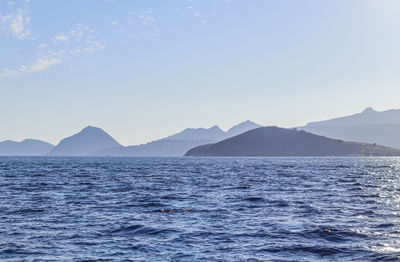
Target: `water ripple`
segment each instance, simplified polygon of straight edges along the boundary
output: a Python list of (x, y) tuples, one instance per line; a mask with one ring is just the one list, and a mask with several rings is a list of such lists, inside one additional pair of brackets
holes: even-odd
[(0, 261), (359, 261), (400, 261), (400, 196), (400, 158), (23, 158), (1, 157), (0, 165)]

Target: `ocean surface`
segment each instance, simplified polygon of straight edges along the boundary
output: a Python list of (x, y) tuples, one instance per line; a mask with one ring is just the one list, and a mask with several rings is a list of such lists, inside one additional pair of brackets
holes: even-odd
[(1, 157), (0, 162), (0, 261), (400, 261), (400, 158), (57, 158)]

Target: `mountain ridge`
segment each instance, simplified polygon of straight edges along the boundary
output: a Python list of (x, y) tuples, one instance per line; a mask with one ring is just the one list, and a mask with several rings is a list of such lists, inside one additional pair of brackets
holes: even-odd
[(5, 156), (19, 156), (17, 155), (26, 156), (40, 156), (48, 154), (55, 146), (45, 141), (34, 139), (25, 139), (20, 142), (13, 141), (11, 140), (7, 140), (0, 142), (0, 155)]
[(261, 126), (248, 120), (236, 125), (224, 132), (219, 126), (215, 125), (209, 128), (187, 128), (180, 132), (170, 136), (141, 145), (135, 145), (117, 149), (109, 149), (97, 151), (93, 155), (103, 156), (101, 155), (114, 156), (182, 156), (191, 148), (201, 145), (215, 142), (234, 136), (238, 132), (242, 131), (244, 132)]
[(370, 107), (359, 113), (342, 117), (316, 122), (309, 123), (300, 129), (316, 134), (338, 139), (349, 141), (369, 143), (375, 143), (386, 146), (400, 148), (400, 109), (394, 109), (383, 111), (377, 111)]
[(365, 125), (388, 124), (400, 124), (400, 109), (393, 109), (382, 111), (375, 111), (372, 107), (368, 107), (360, 113), (358, 113), (346, 116), (333, 118), (328, 120), (318, 121), (308, 123), (305, 127), (316, 126), (334, 126), (341, 125), (339, 126), (346, 125)]

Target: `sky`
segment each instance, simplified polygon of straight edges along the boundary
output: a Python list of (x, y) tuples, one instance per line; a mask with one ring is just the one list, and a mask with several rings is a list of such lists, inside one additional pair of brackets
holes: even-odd
[(101, 127), (123, 145), (141, 144), (171, 135), (187, 128), (219, 126), (225, 130), (242, 121), (250, 120), (266, 126), (296, 127), (311, 122), (360, 112), (368, 106), (380, 111), (400, 107), (400, 0), (170, 0), (166, 1), (156, 0), (0, 0), (0, 141), (9, 139), (19, 141), (28, 138), (40, 139), (56, 144), (63, 138), (78, 132), (88, 125)]

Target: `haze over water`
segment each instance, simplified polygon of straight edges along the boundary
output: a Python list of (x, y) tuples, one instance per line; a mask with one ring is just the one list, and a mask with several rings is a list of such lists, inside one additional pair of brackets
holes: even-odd
[(400, 158), (140, 158), (97, 158), (1, 157), (0, 162), (0, 261), (236, 261), (395, 261), (400, 259), (400, 226), (399, 222)]

